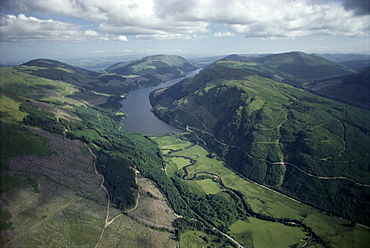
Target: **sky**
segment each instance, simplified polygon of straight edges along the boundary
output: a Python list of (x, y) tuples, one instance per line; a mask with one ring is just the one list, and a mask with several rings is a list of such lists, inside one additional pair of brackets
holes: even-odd
[(370, 53), (370, 0), (162, 0), (1, 0), (0, 43), (0, 62), (26, 61), (37, 58), (63, 59), (72, 58), (87, 58), (131, 55), (136, 54), (175, 54), (183, 56), (204, 56), (236, 54), (276, 53), (292, 51), (301, 51), (309, 53)]

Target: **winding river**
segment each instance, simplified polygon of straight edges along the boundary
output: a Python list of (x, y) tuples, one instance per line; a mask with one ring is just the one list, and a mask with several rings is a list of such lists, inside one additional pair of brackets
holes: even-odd
[(140, 89), (130, 92), (128, 96), (124, 100), (120, 101), (123, 106), (120, 110), (125, 113), (130, 115), (122, 120), (123, 126), (123, 130), (127, 131), (136, 132), (145, 135), (157, 135), (174, 132), (180, 132), (180, 131), (162, 121), (155, 116), (150, 110), (152, 107), (149, 100), (149, 94), (153, 91), (160, 88), (168, 87), (188, 77), (196, 75), (201, 69), (198, 69), (187, 74), (183, 77), (170, 80), (153, 87), (144, 88)]

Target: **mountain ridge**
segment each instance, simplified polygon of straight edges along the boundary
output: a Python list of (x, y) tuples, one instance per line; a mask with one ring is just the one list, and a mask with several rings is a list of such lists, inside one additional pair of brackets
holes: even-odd
[(111, 66), (104, 70), (108, 72), (126, 76), (133, 75), (138, 75), (148, 80), (154, 85), (160, 82), (179, 77), (184, 76), (185, 74), (198, 68), (198, 67), (192, 64), (182, 57), (175, 55), (153, 55), (129, 62), (118, 63)]

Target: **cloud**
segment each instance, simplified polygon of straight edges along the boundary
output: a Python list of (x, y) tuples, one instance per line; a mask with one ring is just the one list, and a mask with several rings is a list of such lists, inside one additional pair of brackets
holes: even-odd
[(105, 40), (110, 39), (105, 35), (101, 35), (97, 32), (91, 29), (83, 31), (80, 26), (74, 24), (57, 21), (49, 19), (48, 20), (44, 20), (33, 17), (28, 17), (23, 14), (19, 14), (18, 16), (12, 15), (7, 15), (1, 14), (1, 24), (0, 28), (1, 36), (0, 40), (5, 41), (33, 41), (40, 40), (63, 41), (76, 41), (99, 40)]
[(95, 37), (100, 35), (95, 31), (90, 29), (88, 30), (87, 30), (83, 33), (87, 36), (95, 36)]
[(234, 33), (227, 32), (221, 33), (223, 32), (217, 32), (216, 34), (215, 32), (213, 36), (215, 37), (219, 37), (217, 38), (222, 37), (234, 37), (237, 35)]
[(361, 15), (369, 15), (370, 13), (370, 1), (368, 0), (343, 0), (343, 4), (345, 8), (350, 10), (354, 10), (356, 14)]
[[(18, 11), (22, 13), (40, 13), (47, 15), (70, 17), (90, 22), (97, 27), (96, 30), (86, 31), (81, 37), (99, 38), (92, 31), (99, 33), (106, 33), (123, 38), (131, 35), (138, 39), (158, 40), (195, 38), (203, 36), (224, 37), (230, 37), (237, 34), (241, 34), (247, 37), (280, 38), (293, 38), (319, 35), (340, 36), (362, 36), (369, 35), (369, 10), (364, 0), (267, 0), (263, 1), (257, 0), (161, 0), (112, 0), (108, 1), (94, 0), (3, 0), (4, 10)], [(68, 31), (65, 27), (69, 25), (72, 32), (81, 33), (81, 27), (74, 24), (52, 21), (55, 27), (59, 24), (62, 33), (68, 37)], [(223, 26), (225, 30), (211, 30), (214, 25)], [(22, 32), (12, 34), (14, 40), (17, 34), (22, 37)], [(44, 34), (39, 37), (47, 38), (49, 34)], [(25, 34), (31, 35), (30, 32), (25, 31)], [(107, 36), (99, 36), (107, 40)], [(76, 35), (70, 34), (75, 40)]]
[(114, 39), (114, 40), (127, 42), (128, 40), (128, 38), (127, 37), (123, 35), (119, 35), (118, 37)]
[(137, 35), (136, 34), (135, 39), (142, 40), (165, 40), (182, 39), (191, 39), (194, 37), (189, 35), (183, 34), (175, 34), (163, 33), (161, 34), (153, 34)]

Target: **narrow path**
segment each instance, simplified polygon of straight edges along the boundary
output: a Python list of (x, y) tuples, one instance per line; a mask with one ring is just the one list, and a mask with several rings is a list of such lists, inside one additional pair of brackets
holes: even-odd
[[(202, 173), (214, 176), (224, 188), (226, 188), (223, 184), (221, 179), (215, 174), (207, 172), (198, 172), (194, 174), (192, 178), (188, 179), (186, 178), (188, 174), (188, 172), (186, 168), (195, 164), (197, 161), (189, 157), (183, 156), (174, 156), (170, 155), (171, 153), (180, 151), (188, 149), (194, 146), (198, 144), (193, 144), (192, 146), (179, 150), (170, 152), (165, 156), (170, 158), (173, 157), (180, 157), (188, 159), (192, 162), (191, 163), (181, 168), (184, 172), (183, 179), (186, 180), (191, 180), (195, 179), (197, 175)], [(218, 229), (214, 226), (208, 222), (206, 223), (210, 226), (212, 226), (212, 229), (220, 233), (231, 241), (239, 248), (243, 248), (243, 246), (237, 242), (237, 241), (227, 234)]]
[(96, 193), (102, 189), (106, 192), (107, 196), (107, 201), (106, 214), (105, 223), (103, 228), (98, 242), (95, 247), (95, 248), (99, 247), (102, 241), (106, 228), (113, 223), (114, 220), (121, 215), (123, 215), (121, 213), (115, 216), (110, 220), (109, 221), (110, 213), (110, 195), (108, 191), (104, 185), (105, 180), (104, 176), (99, 173), (96, 168), (96, 164), (97, 158), (96, 156), (86, 144), (85, 145), (90, 153), (94, 158), (94, 162), (93, 164), (95, 172), (96, 175), (100, 177), (101, 177), (102, 181), (101, 182), (100, 187), (96, 192)]
[(317, 179), (330, 180), (339, 180), (337, 179), (347, 180), (352, 182), (360, 186), (366, 187), (370, 187), (370, 185), (369, 184), (365, 184), (358, 182), (357, 181), (350, 178), (340, 176), (332, 177), (321, 176), (315, 175), (305, 171), (296, 165), (288, 162), (274, 162), (276, 163), (271, 163), (274, 164), (288, 165), (292, 166), (303, 173), (304, 173), (309, 176), (319, 178)]
[[(260, 160), (269, 163), (273, 164), (288, 165), (292, 166), (309, 176), (324, 180), (339, 180), (339, 179), (351, 181), (360, 186), (366, 187), (370, 187), (370, 185), (361, 183), (353, 179), (346, 177), (340, 176), (332, 177), (315, 175), (305, 171), (296, 165), (291, 163), (282, 161), (273, 163), (264, 159), (257, 158), (250, 155), (247, 151), (242, 148), (238, 146), (228, 144), (223, 142), (219, 140), (213, 135), (211, 135), (214, 140), (220, 144), (230, 147), (236, 148), (242, 150), (247, 156), (251, 158)], [(186, 130), (190, 131), (196, 135), (196, 137), (203, 141), (204, 145), (206, 142), (198, 137), (198, 135), (193, 131), (191, 129), (197, 130), (197, 128), (189, 127), (191, 126), (186, 125)], [(342, 154), (345, 150), (346, 148), (345, 140), (344, 141), (344, 148), (341, 152)], [(280, 128), (286, 120), (284, 120), (285, 121), (275, 128)], [(274, 144), (282, 144), (277, 141), (278, 142)]]
[[(282, 218), (275, 218), (271, 216), (256, 213), (251, 209), (249, 205), (245, 200), (243, 194), (238, 191), (228, 187), (224, 184), (220, 176), (217, 175), (217, 174), (205, 171), (200, 171), (193, 174), (191, 178), (187, 178), (188, 174), (187, 168), (196, 164), (197, 162), (196, 160), (189, 157), (183, 156), (175, 156), (169, 155), (174, 152), (179, 152), (177, 151), (173, 151), (165, 155), (168, 157), (180, 157), (188, 159), (192, 162), (188, 165), (181, 167), (184, 173), (183, 180), (194, 180), (200, 174), (204, 174), (209, 175), (216, 179), (221, 187), (222, 188), (231, 192), (237, 196), (241, 201), (246, 212), (247, 213), (256, 218), (264, 221), (268, 221), (277, 222), (286, 225), (293, 225), (302, 227), (309, 233), (311, 237), (313, 236), (320, 237), (311, 230), (305, 227), (307, 227), (301, 220), (285, 218), (281, 217)], [(237, 242), (237, 241), (227, 234), (219, 230), (212, 225), (213, 229), (219, 232), (234, 243), (239, 247), (244, 247)], [(289, 198), (303, 204), (303, 203), (291, 198), (287, 196)], [(309, 243), (307, 242), (301, 247), (304, 247)], [(270, 188), (264, 187), (268, 189)], [(313, 240), (313, 238), (310, 239)]]
[[(131, 209), (127, 210), (126, 213), (128, 213), (136, 209), (137, 209), (137, 208), (139, 204), (140, 192), (140, 188), (139, 188), (135, 203), (135, 206)], [(135, 183), (138, 185), (137, 175), (141, 173), (137, 170), (135, 172)]]

